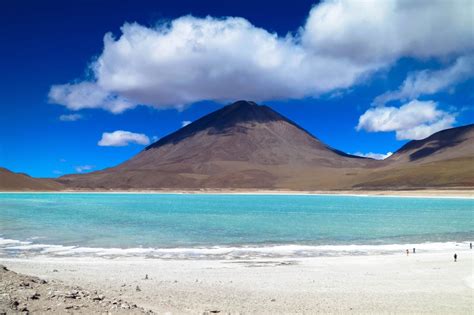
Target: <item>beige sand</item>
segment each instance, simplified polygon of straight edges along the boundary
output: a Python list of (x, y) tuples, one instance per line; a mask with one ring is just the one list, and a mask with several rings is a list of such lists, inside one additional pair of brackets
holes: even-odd
[[(446, 251), (425, 253), (421, 250), (416, 254), (329, 257), (290, 259), (276, 259), (244, 261), (236, 260), (170, 260), (127, 258), (113, 259), (91, 258), (52, 258), (40, 257), (25, 259), (0, 259), (0, 263), (15, 271), (51, 280), (60, 281), (68, 285), (77, 285), (90, 290), (99, 290), (109, 296), (122, 299), (157, 312), (188, 313), (198, 314), (214, 311), (222, 313), (378, 313), (474, 314), (473, 250), (455, 248)], [(458, 263), (453, 262), (454, 249), (459, 255)]]
[(189, 190), (169, 190), (84, 190), (64, 190), (52, 192), (48, 191), (0, 191), (0, 193), (85, 193), (104, 193), (127, 194), (141, 194), (146, 193), (169, 194), (249, 194), (256, 195), (260, 194), (273, 195), (344, 195), (369, 196), (383, 196), (406, 197), (420, 197), (459, 198), (467, 198), (474, 199), (474, 189), (448, 189), (404, 190), (331, 190), (319, 191), (309, 190), (305, 191), (289, 190), (267, 190), (257, 189), (253, 190), (249, 189), (211, 189)]

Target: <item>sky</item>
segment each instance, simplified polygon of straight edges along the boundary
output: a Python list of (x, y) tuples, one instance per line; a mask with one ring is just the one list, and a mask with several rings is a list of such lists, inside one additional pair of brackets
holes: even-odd
[(0, 103), (0, 166), (37, 177), (52, 177), (98, 170), (118, 164), (138, 153), (148, 144), (217, 109), (236, 100), (245, 99), (268, 105), (289, 118), (332, 147), (349, 153), (378, 158), (385, 158), (408, 141), (424, 138), (439, 130), (474, 123), (474, 2), (470, 0), (364, 1), (343, 0), (313, 1), (104, 1), (83, 0), (71, 1), (41, 1), (7, 0), (0, 3), (0, 34), (3, 42), (0, 51), (0, 88), (2, 99)]

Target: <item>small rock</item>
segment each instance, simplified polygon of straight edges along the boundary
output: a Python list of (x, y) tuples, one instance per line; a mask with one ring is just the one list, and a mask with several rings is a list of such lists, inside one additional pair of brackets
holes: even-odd
[(64, 308), (66, 309), (71, 309), (75, 306), (71, 305), (69, 305)]
[(14, 299), (11, 303), (11, 305), (13, 309), (17, 309), (19, 305), (19, 301), (15, 300)]
[(76, 299), (78, 296), (78, 291), (76, 290), (72, 290), (74, 291), (67, 292), (64, 296), (65, 298), (69, 298)]
[(23, 312), (29, 312), (29, 311), (26, 304), (22, 305), (22, 306), (17, 308), (18, 311)]
[(58, 272), (58, 270), (57, 269), (53, 269), (53, 272)]
[(130, 306), (128, 304), (124, 303), (122, 305), (121, 303), (121, 308), (124, 309), (130, 309)]
[(148, 274), (145, 275), (145, 280), (146, 280), (150, 279), (148, 278)]
[(271, 299), (271, 302), (275, 302), (277, 300), (275, 299)]
[(39, 293), (35, 292), (33, 292), (29, 297), (29, 299), (35, 300), (39, 299), (40, 295)]
[(136, 289), (136, 291), (140, 292), (141, 290), (139, 286), (137, 284)]

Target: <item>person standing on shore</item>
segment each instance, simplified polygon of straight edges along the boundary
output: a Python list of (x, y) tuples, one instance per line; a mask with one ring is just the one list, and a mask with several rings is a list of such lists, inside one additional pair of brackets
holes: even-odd
[(458, 261), (457, 260), (457, 255), (455, 252), (454, 257), (454, 262)]
[(409, 250), (407, 248), (406, 251), (407, 257), (409, 254)]
[(416, 250), (417, 249), (413, 248), (413, 254), (415, 254)]
[(472, 241), (470, 244), (470, 249), (472, 249)]

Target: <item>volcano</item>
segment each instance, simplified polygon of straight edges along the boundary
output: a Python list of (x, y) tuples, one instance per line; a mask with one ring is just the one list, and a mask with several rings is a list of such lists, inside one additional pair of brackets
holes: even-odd
[(361, 171), (376, 166), (378, 161), (346, 154), (325, 144), (292, 121), (266, 106), (247, 101), (238, 101), (205, 116), (150, 145), (134, 157), (115, 167), (87, 174), (65, 176), (60, 178), (60, 182), (71, 188), (100, 189), (188, 189), (213, 188), (318, 189), (328, 189), (350, 185)]

